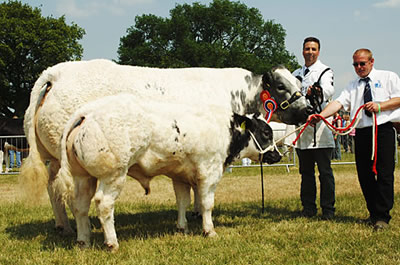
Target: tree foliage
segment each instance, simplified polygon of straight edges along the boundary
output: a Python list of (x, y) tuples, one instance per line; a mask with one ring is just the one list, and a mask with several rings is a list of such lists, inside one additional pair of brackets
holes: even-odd
[(239, 2), (232, 2), (228, 0), (215, 0), (208, 6), (199, 3), (176, 5), (174, 9), (170, 10), (170, 18), (163, 18), (152, 15), (144, 15), (135, 17), (135, 25), (129, 28), (126, 36), (122, 37), (118, 51), (119, 63), (123, 64), (164, 67), (242, 67), (257, 73), (262, 73), (274, 66), (280, 64), (286, 65), (289, 69), (293, 70), (299, 66), (294, 55), (289, 53), (285, 47), (286, 32), (281, 25), (276, 23), (272, 20), (264, 21), (258, 9), (250, 8)]
[[(9, 1), (0, 4), (0, 115), (11, 116), (15, 115), (22, 117), (29, 103), (29, 97), (30, 91), (41, 72), (48, 67), (60, 62), (70, 60), (78, 60), (82, 57), (83, 49), (78, 40), (82, 38), (85, 33), (83, 29), (73, 23), (69, 26), (66, 24), (64, 15), (60, 18), (46, 17), (42, 17), (40, 9), (31, 7), (18, 1)], [(15, 113), (12, 113), (9, 108), (15, 109)]]

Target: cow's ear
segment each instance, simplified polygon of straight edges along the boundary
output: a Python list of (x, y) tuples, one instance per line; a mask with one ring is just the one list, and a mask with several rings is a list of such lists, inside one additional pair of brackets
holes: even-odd
[(272, 72), (270, 71), (266, 72), (262, 77), (262, 86), (264, 90), (267, 90), (271, 85), (273, 79)]

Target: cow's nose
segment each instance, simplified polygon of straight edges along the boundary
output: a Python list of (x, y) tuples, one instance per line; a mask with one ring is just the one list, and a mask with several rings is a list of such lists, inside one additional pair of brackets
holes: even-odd
[(270, 164), (276, 163), (280, 161), (282, 157), (278, 151), (274, 150), (275, 151), (269, 151), (264, 155), (263, 162)]

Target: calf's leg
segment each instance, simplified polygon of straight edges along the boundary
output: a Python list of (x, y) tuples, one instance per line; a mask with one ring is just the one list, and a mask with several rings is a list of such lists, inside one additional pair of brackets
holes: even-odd
[(99, 179), (99, 186), (95, 194), (94, 198), (97, 208), (98, 216), (102, 225), (104, 232), (104, 243), (112, 253), (118, 250), (119, 246), (115, 229), (114, 222), (114, 207), (115, 201), (118, 197), (121, 191), (126, 179), (126, 171), (125, 174), (118, 177), (113, 178)]
[(217, 235), (214, 229), (212, 218), (212, 210), (214, 206), (214, 198), (216, 187), (222, 175), (222, 168), (219, 172), (216, 168), (215, 171), (211, 170), (207, 172), (212, 172), (206, 177), (199, 177), (200, 180), (198, 184), (198, 193), (201, 206), (202, 219), (203, 231), (204, 235), (208, 237), (213, 237)]
[(90, 246), (90, 235), (91, 231), (90, 222), (88, 214), (90, 207), (91, 200), (93, 196), (96, 189), (96, 185), (97, 179), (90, 177), (76, 177), (74, 181), (75, 187), (74, 194), (74, 198), (71, 204), (71, 209), (73, 213), (76, 220), (77, 228), (77, 242), (81, 247), (86, 248)]

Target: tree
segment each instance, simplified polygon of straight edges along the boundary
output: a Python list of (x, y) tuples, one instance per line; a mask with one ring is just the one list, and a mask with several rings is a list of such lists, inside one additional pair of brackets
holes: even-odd
[(81, 59), (83, 51), (82, 46), (77, 42), (85, 34), (84, 30), (73, 23), (70, 27), (66, 24), (64, 15), (60, 18), (46, 17), (42, 17), (40, 9), (31, 7), (18, 1), (9, 1), (0, 4), (0, 111), (0, 115), (9, 117), (15, 115), (22, 117), (29, 103), (29, 99), (30, 91), (41, 72), (50, 66), (63, 61)]
[(283, 64), (292, 70), (300, 66), (294, 55), (289, 53), (285, 48), (285, 41), (286, 33), (282, 26), (271, 20), (264, 21), (258, 9), (250, 8), (239, 2), (232, 2), (228, 0), (214, 0), (208, 7), (199, 3), (176, 5), (174, 9), (170, 10), (170, 18), (163, 18), (152, 15), (144, 15), (135, 17), (135, 25), (127, 29), (127, 35), (121, 38), (118, 51), (119, 63), (135, 65), (165, 67), (242, 67), (257, 73), (262, 73), (276, 65)]

